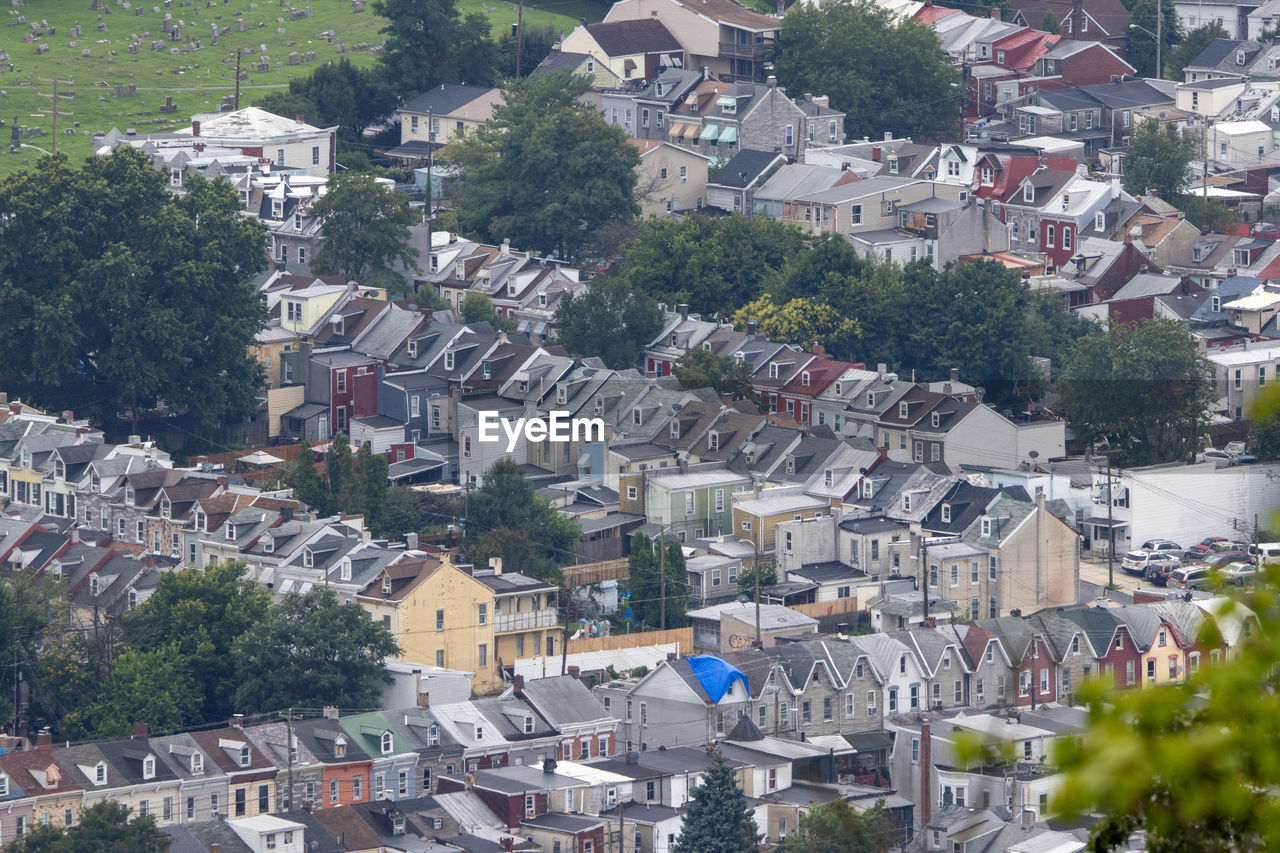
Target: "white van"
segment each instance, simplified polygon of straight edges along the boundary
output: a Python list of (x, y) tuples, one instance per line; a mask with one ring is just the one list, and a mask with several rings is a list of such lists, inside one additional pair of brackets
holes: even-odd
[(1280, 543), (1260, 543), (1256, 545), (1249, 545), (1248, 552), (1251, 556), (1258, 557), (1265, 562), (1280, 562)]

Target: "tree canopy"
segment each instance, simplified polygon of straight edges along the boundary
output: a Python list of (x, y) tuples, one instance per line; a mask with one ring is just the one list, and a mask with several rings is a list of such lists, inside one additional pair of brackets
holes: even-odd
[(1162, 60), (1168, 73), (1166, 78), (1179, 81), (1184, 79), (1184, 68), (1203, 52), (1213, 40), (1220, 38), (1225, 39), (1231, 37), (1216, 21), (1188, 32), (1173, 50), (1165, 53)]
[(106, 850), (115, 853), (165, 853), (174, 839), (159, 830), (154, 814), (133, 815), (130, 808), (112, 800), (103, 800), (82, 810), (78, 825), (69, 830), (54, 823), (40, 823), (30, 827), (26, 835), (15, 839), (3, 848), (4, 853), (101, 853)]
[(263, 370), (248, 348), (266, 321), (266, 308), (249, 278), (266, 267), (265, 226), (242, 215), (240, 197), (225, 181), (209, 182), (198, 176), (188, 180), (182, 198), (166, 191), (166, 179), (145, 153), (126, 146), (74, 168), (65, 156), (43, 157), (32, 166), (0, 179), (0, 386), (53, 410), (72, 409), (110, 425), (120, 412), (129, 412), (134, 426), (140, 413), (162, 404), (207, 426), (254, 410)]
[(1275, 722), (1280, 716), (1275, 663), (1280, 657), (1280, 601), (1275, 592), (1280, 573), (1274, 565), (1265, 569), (1266, 580), (1243, 597), (1243, 603), (1258, 617), (1255, 625), (1247, 610), (1228, 611), (1220, 620), (1205, 620), (1199, 647), (1217, 649), (1224, 643), (1216, 624), (1241, 621), (1250, 627), (1231, 646), (1224, 658), (1190, 671), (1185, 682), (1134, 689), (1104, 689), (1100, 682), (1085, 684), (1079, 698), (1089, 711), (1089, 726), (1083, 737), (1060, 740), (1055, 762), (1064, 775), (1051, 806), (1066, 817), (1090, 811), (1104, 816), (1093, 828), (1090, 849), (1099, 852), (1128, 849), (1127, 841), (1135, 830), (1146, 830), (1146, 849), (1155, 853), (1232, 853), (1280, 849), (1280, 801), (1273, 795), (1280, 782), (1280, 738), (1275, 737)]
[(391, 683), (383, 660), (398, 653), (397, 641), (357, 603), (340, 603), (331, 589), (317, 585), (304, 594), (290, 593), (272, 607), (264, 619), (235, 639), (233, 646), (238, 686), (235, 692), (236, 707), (245, 712), (330, 705), (342, 707), (374, 707), (383, 684)]
[(1180, 324), (1171, 320), (1155, 319), (1133, 325), (1115, 324), (1107, 331), (1095, 326), (1077, 342), (1060, 375), (1057, 387), (1072, 426), (1083, 441), (1108, 444), (1115, 465), (1132, 466), (1186, 460), (1196, 452), (1212, 391), (1210, 368)]
[(865, 0), (829, 4), (797, 4), (785, 16), (774, 59), (778, 81), (793, 95), (806, 92), (829, 95), (832, 108), (846, 112), (845, 128), (850, 137), (879, 136), (886, 131), (919, 139), (955, 138), (959, 122), (963, 93), (961, 77), (941, 48), (934, 30), (906, 15), (895, 20), (894, 13)]
[(1190, 137), (1181, 137), (1173, 123), (1162, 127), (1155, 118), (1147, 118), (1133, 128), (1130, 144), (1125, 154), (1122, 181), (1124, 189), (1132, 195), (1146, 195), (1151, 188), (1157, 190), (1162, 198), (1174, 200), (1183, 194), (1188, 184), (1188, 165), (1193, 154), (1194, 145)]
[(654, 299), (643, 293), (636, 293), (624, 279), (613, 277), (598, 277), (587, 290), (578, 294), (567, 293), (562, 299), (554, 318), (555, 339), (571, 353), (585, 357), (599, 357), (610, 368), (620, 370), (639, 366), (646, 346), (655, 339), (662, 330), (662, 317)]
[(370, 173), (336, 172), (328, 179), (328, 192), (312, 205), (310, 212), (323, 222), (325, 236), (311, 266), (317, 274), (336, 274), (361, 283), (400, 285), (400, 276), (392, 270), (396, 263), (416, 270), (418, 251), (409, 245), (410, 227), (420, 221), (419, 215), (410, 208), (407, 196), (380, 182)]
[(899, 839), (897, 829), (890, 818), (882, 800), (864, 813), (859, 813), (845, 801), (838, 800), (814, 807), (800, 819), (798, 831), (785, 839), (778, 849), (778, 853), (884, 853), (897, 848)]
[(734, 772), (717, 750), (709, 762), (701, 781), (692, 791), (692, 799), (687, 803), (679, 837), (673, 849), (674, 853), (757, 853), (760, 849), (760, 840), (753, 814)]
[(1124, 4), (1128, 8), (1131, 24), (1144, 29), (1131, 29), (1129, 33), (1127, 59), (1136, 69), (1139, 77), (1153, 77), (1162, 76), (1166, 79), (1180, 80), (1181, 76), (1170, 78), (1166, 75), (1158, 75), (1156, 65), (1155, 35), (1157, 31), (1157, 7), (1162, 8), (1162, 19), (1159, 33), (1162, 46), (1161, 62), (1167, 65), (1174, 52), (1174, 47), (1182, 40), (1182, 28), (1181, 19), (1174, 3), (1161, 3), (1156, 0), (1129, 0)]
[(308, 76), (291, 80), (286, 91), (272, 91), (259, 99), (255, 104), (264, 110), (288, 117), (303, 115), (311, 125), (322, 126), (338, 125), (340, 144), (358, 143), (365, 127), (391, 113), (396, 107), (394, 89), (388, 87), (385, 80), (379, 77), (375, 69), (355, 67), (346, 56), (317, 66)]
[(544, 580), (558, 580), (558, 568), (576, 561), (576, 544), (581, 532), (578, 523), (559, 512), (550, 501), (535, 494), (533, 485), (516, 463), (503, 458), (485, 472), (483, 484), (468, 497), (466, 535), (463, 551), (466, 561), (484, 566), (491, 557), (502, 557), (507, 570), (524, 572)]
[(690, 596), (690, 589), (683, 551), (676, 540), (667, 540), (665, 547), (643, 534), (637, 533), (633, 538), (629, 560), (629, 579), (627, 583), (633, 619), (640, 624), (657, 629), (679, 626), (684, 623)]
[(683, 388), (687, 390), (711, 388), (719, 395), (729, 395), (735, 399), (755, 400), (752, 382), (752, 367), (745, 361), (739, 361), (729, 356), (718, 355), (707, 349), (693, 349), (680, 358), (674, 366), (674, 373)]
[(495, 108), (493, 120), (449, 149), (448, 159), (462, 168), (466, 180), (458, 216), (460, 228), (495, 243), (509, 237), (513, 244), (567, 259), (578, 257), (598, 229), (610, 223), (635, 217), (640, 210), (632, 197), (640, 155), (620, 128), (608, 124), (599, 110), (580, 101), (591, 81), (564, 70), (519, 80), (503, 89), (505, 103)]
[(478, 11), (462, 16), (456, 0), (374, 0), (374, 13), (388, 20), (381, 31), (386, 38), (384, 55), (379, 65), (380, 73), (392, 91), (407, 92), (408, 98), (447, 82), (494, 86), (497, 61), (497, 46), (490, 37), (490, 26), (487, 16)]

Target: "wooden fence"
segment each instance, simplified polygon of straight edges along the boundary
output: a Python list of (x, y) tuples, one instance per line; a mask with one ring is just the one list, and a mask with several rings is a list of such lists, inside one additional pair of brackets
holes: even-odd
[(790, 608), (811, 617), (818, 618), (825, 616), (844, 613), (853, 613), (859, 610), (857, 597), (847, 597), (833, 600), (789, 605)]
[(583, 586), (609, 580), (629, 579), (629, 560), (625, 558), (572, 565), (562, 568), (563, 582), (566, 587), (572, 587)]
[(691, 654), (693, 650), (693, 631), (691, 627), (684, 628), (617, 634), (606, 637), (586, 638), (568, 641), (567, 654), (606, 651), (655, 645), (678, 644), (681, 655)]

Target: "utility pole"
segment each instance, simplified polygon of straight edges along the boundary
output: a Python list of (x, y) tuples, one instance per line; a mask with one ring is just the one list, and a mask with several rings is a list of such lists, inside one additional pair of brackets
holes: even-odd
[(235, 75), (235, 93), (234, 108), (238, 111), (240, 107), (241, 66), (242, 51), (237, 48), (236, 55), (237, 61)]
[(1162, 44), (1161, 46), (1162, 20), (1162, 0), (1157, 0), (1156, 42), (1156, 52), (1157, 76), (1158, 81), (1163, 79), (1163, 73), (1161, 56)]
[(291, 707), (286, 713), (286, 719), (287, 741), (286, 745), (287, 753), (287, 791), (288, 805), (290, 810), (294, 809), (294, 779), (293, 775), (294, 753), (294, 742), (292, 730), (293, 711)]
[(432, 129), (433, 125), (433, 107), (429, 107), (427, 124), (428, 136), (427, 181), (427, 187), (425, 213), (425, 220), (427, 228), (427, 244), (428, 252), (432, 252), (432, 230), (434, 207), (433, 173), (434, 147), (435, 135)]
[(923, 529), (919, 535), (917, 546), (918, 554), (917, 558), (920, 565), (921, 577), (921, 587), (923, 591), (922, 603), (923, 611), (923, 619), (926, 624), (929, 617), (929, 599), (928, 568), (925, 561), (926, 551)]
[[(50, 97), (52, 101), (51, 109), (47, 110), (41, 109), (40, 112), (51, 112), (52, 116), (52, 136), (51, 153), (56, 156), (58, 141), (58, 119), (60, 112), (59, 107), (59, 103), (61, 96), (59, 92), (59, 83), (56, 77), (42, 82), (51, 82), (53, 87), (51, 94), (47, 95), (41, 93), (41, 97)], [(62, 114), (70, 116), (75, 113), (67, 112)], [(69, 98), (74, 96), (66, 96)], [(69, 80), (69, 83), (74, 82)]]
[[(754, 585), (756, 641), (757, 647), (762, 647), (761, 624), (760, 595), (761, 584), (758, 540), (753, 535), (754, 557), (754, 564), (753, 568), (754, 578)], [(761, 531), (758, 535), (763, 535)]]
[(664, 533), (665, 529), (665, 525), (660, 528), (659, 534), (660, 590), (660, 629), (665, 631), (665, 593), (666, 585), (665, 562), (665, 556), (666, 546)]
[(1115, 541), (1113, 511), (1114, 502), (1113, 497), (1112, 462), (1108, 451), (1107, 460), (1107, 486), (1106, 490), (1108, 513), (1108, 543), (1107, 548), (1108, 570), (1108, 587), (1114, 587), (1114, 547)]
[(516, 47), (515, 78), (518, 80), (521, 76), (521, 69), (523, 30), (522, 22), (523, 8), (523, 0), (520, 0), (518, 10)]

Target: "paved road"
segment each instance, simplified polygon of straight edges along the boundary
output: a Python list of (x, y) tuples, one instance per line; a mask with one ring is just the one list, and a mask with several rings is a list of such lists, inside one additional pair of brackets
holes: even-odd
[[(1105, 556), (1081, 553), (1080, 574), (1082, 580), (1105, 587), (1108, 583), (1108, 568)], [(1115, 584), (1120, 591), (1131, 593), (1135, 588), (1151, 586), (1142, 579), (1128, 574), (1121, 570), (1118, 556), (1113, 564), (1113, 575)]]

